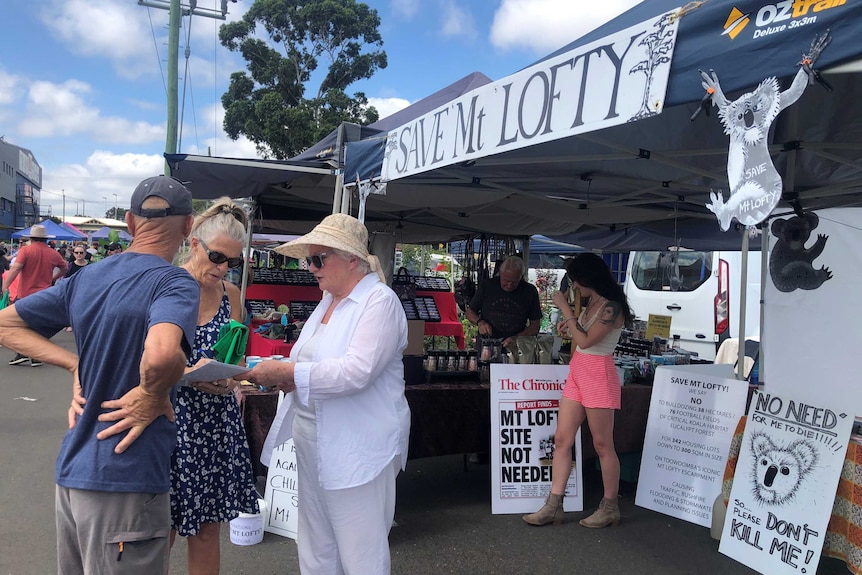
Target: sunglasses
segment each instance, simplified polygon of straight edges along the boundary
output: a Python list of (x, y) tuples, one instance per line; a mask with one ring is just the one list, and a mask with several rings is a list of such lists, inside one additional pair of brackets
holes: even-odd
[(321, 252), (321, 253), (304, 258), (306, 262), (309, 267), (312, 265), (319, 269), (324, 267), (326, 258), (331, 254), (325, 252)]
[(204, 241), (198, 238), (200, 245), (204, 250), (208, 257), (209, 261), (217, 265), (227, 262), (230, 268), (235, 268), (240, 266), (243, 261), (242, 256), (231, 258), (218, 251), (211, 251), (207, 246)]
[(74, 251), (73, 254), (78, 255), (82, 255), (86, 252), (80, 251)]

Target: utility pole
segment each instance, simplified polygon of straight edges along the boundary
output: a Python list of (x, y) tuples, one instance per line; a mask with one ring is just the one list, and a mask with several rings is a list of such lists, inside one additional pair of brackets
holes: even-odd
[[(178, 74), (179, 34), (181, 18), (185, 15), (197, 15), (216, 19), (225, 20), (227, 12), (227, 0), (222, 0), (221, 11), (197, 7), (197, 0), (189, 0), (189, 7), (182, 6), (180, 0), (138, 0), (138, 4), (149, 7), (169, 10), (168, 58), (167, 67), (167, 129), (165, 153), (172, 154), (177, 153), (178, 125)], [(165, 166), (165, 174), (170, 176), (170, 168), (166, 161)], [(234, 3), (238, 0), (230, 0)]]
[(118, 214), (118, 194), (114, 193), (112, 195), (114, 196), (115, 200), (115, 210), (113, 215), (114, 219), (119, 219)]
[(65, 224), (66, 214), (66, 206), (64, 189), (61, 189), (62, 193), (63, 217), (63, 221)]

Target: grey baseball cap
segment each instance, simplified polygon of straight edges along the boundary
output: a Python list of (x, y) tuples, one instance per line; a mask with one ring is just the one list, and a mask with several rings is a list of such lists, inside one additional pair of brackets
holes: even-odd
[[(136, 215), (148, 218), (155, 218), (176, 215), (189, 215), (194, 213), (191, 192), (179, 181), (171, 177), (163, 175), (159, 175), (145, 179), (136, 187), (131, 199), (130, 211)], [(143, 202), (148, 198), (153, 196), (161, 198), (168, 202), (170, 208), (150, 209), (142, 209)]]

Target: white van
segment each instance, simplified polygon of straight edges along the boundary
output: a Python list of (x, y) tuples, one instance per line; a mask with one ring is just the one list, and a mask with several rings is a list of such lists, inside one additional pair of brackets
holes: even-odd
[[(672, 317), (670, 332), (681, 336), (680, 348), (699, 353), (699, 358), (714, 360), (719, 344), (729, 337), (738, 337), (740, 295), (741, 251), (714, 251), (710, 252), (681, 250), (634, 252), (630, 254), (624, 289), (633, 312), (638, 319), (647, 320), (650, 313)], [(759, 337), (760, 323), (761, 253), (753, 250), (748, 257), (745, 327), (746, 337)]]

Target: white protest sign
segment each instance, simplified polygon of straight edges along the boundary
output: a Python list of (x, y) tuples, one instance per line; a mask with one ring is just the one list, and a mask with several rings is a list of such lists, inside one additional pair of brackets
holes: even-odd
[(760, 392), (753, 398), (743, 437), (719, 551), (762, 573), (771, 575), (816, 573), (854, 419), (837, 404), (829, 404), (797, 395)]
[(655, 375), (636, 497), (637, 505), (703, 526), (710, 526), (713, 502), (720, 491), (728, 452), (738, 420), (744, 415), (748, 386), (746, 382), (732, 379), (732, 367), (728, 365), (689, 366), (658, 367)]
[[(493, 364), (491, 368), (491, 430), (492, 514), (529, 513), (537, 510), (550, 492), (554, 439), (560, 398), (569, 366)], [(579, 429), (575, 441), (575, 457), (566, 487), (564, 511), (583, 511), (582, 467)]]
[[(298, 470), (293, 438), (273, 449), (269, 464), (266, 481), (264, 498), (267, 504), (268, 515), (264, 518), (264, 531), (296, 539), (298, 530)], [(279, 407), (284, 399), (284, 393), (279, 392)]]

